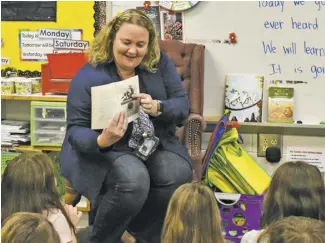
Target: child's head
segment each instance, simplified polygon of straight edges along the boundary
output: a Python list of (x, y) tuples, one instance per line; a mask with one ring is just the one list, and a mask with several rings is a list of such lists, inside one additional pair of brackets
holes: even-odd
[(275, 222), (269, 226), (266, 230), (262, 232), (258, 239), (258, 243), (320, 243), (325, 243), (325, 223), (319, 220), (304, 217), (290, 216), (279, 221)]
[(169, 203), (162, 233), (162, 243), (173, 243), (171, 242), (184, 243), (192, 242), (199, 243), (224, 243), (221, 227), (221, 221), (217, 203), (212, 191), (207, 187), (199, 183), (189, 183), (181, 186), (175, 191)]
[(9, 161), (2, 177), (1, 194), (2, 192), (2, 221), (8, 216), (16, 212), (27, 212), (42, 213), (43, 210), (56, 207), (55, 203), (59, 197), (56, 188), (54, 168), (51, 159), (46, 155), (42, 153), (32, 153), (24, 153)]
[(1, 235), (1, 242), (4, 243), (60, 243), (60, 239), (56, 231), (53, 226), (45, 217), (40, 214), (32, 213), (20, 212), (22, 213), (16, 213), (7, 218), (4, 222), (2, 226)]
[(275, 172), (272, 178), (271, 183), (265, 196), (264, 203), (264, 208), (262, 224), (264, 228), (268, 225), (285, 217), (292, 216), (301, 216), (308, 217), (325, 221), (325, 189), (323, 180), (320, 172), (317, 167), (303, 162), (287, 162), (280, 166)]
[(1, 222), (9, 216), (17, 212), (28, 212), (39, 213), (41, 214), (52, 209), (60, 209), (67, 219), (71, 227), (73, 227), (65, 211), (56, 188), (55, 172), (52, 161), (48, 156), (43, 153), (24, 153), (9, 161), (2, 177), (1, 192), (2, 197)]

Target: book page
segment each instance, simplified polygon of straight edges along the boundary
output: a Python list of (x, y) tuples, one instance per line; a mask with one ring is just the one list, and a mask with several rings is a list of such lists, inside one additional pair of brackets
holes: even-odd
[(139, 108), (139, 103), (137, 99), (133, 99), (131, 95), (139, 93), (139, 83), (138, 76), (136, 76), (122, 81), (94, 87), (91, 88), (92, 105), (91, 118), (91, 129), (102, 129), (106, 128), (108, 124), (113, 118), (115, 114), (122, 111), (126, 112), (128, 119), (128, 123), (138, 118)]
[(139, 89), (139, 85), (138, 76), (136, 76), (118, 83), (116, 83), (116, 92), (119, 98), (118, 99), (120, 103), (121, 108), (120, 111), (122, 111), (126, 112), (128, 119), (128, 123), (131, 122), (137, 118), (138, 118), (140, 104), (138, 100), (133, 98), (132, 99), (132, 95), (140, 93)]

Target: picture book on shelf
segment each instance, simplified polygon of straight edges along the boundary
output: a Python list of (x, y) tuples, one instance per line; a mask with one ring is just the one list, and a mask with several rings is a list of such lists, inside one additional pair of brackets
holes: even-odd
[(261, 122), (262, 118), (262, 112), (263, 90), (264, 76), (253, 74), (226, 74), (225, 106), (225, 110), (230, 110), (230, 119), (234, 121), (243, 122)]
[(268, 122), (273, 122), (290, 123), (294, 121), (293, 117), (294, 111), (294, 88), (284, 87), (271, 87), (269, 88), (268, 109)]

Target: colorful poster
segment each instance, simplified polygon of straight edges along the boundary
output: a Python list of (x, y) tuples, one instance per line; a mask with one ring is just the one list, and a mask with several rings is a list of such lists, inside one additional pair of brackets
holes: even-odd
[[(161, 39), (161, 30), (160, 19), (159, 10), (159, 6), (152, 6), (146, 11), (145, 11), (147, 15), (151, 20), (158, 34), (158, 39)], [(143, 10), (144, 12), (144, 7), (136, 7), (136, 9)]]
[(171, 13), (168, 11), (160, 11), (162, 31), (161, 29), (162, 35), (162, 40), (183, 40), (184, 36), (183, 29), (183, 16), (182, 12), (180, 12), (174, 13), (176, 12)]
[[(47, 56), (45, 55), (49, 53), (72, 52), (81, 52), (90, 45), (84, 42), (83, 40), (82, 44), (78, 43), (74, 43), (73, 41), (78, 41), (82, 40), (82, 36), (83, 32), (81, 29), (40, 29), (36, 31), (26, 30), (19, 30), (19, 38), (20, 56), (22, 61), (47, 61)], [(70, 45), (64, 43), (67, 41), (71, 41)], [(55, 42), (60, 40), (59, 45)], [(75, 48), (76, 45), (79, 48)]]

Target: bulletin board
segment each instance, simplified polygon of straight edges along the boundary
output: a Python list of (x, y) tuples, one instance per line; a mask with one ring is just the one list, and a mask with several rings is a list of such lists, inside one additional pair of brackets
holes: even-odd
[(20, 21), (1, 21), (1, 35), (3, 43), (1, 50), (1, 58), (5, 57), (9, 58), (9, 64), (6, 65), (2, 64), (2, 68), (11, 67), (22, 70), (35, 70), (40, 71), (42, 62), (38, 61), (22, 61), (20, 56), (19, 41), (19, 30), (27, 30), (36, 31), (41, 28), (56, 29), (82, 29), (82, 40), (90, 41), (93, 39), (94, 31), (94, 1), (57, 1), (57, 21), (55, 22)]
[[(263, 105), (262, 122), (267, 120), (268, 87), (276, 85), (294, 88), (294, 120), (299, 120), (306, 124), (317, 124), (321, 121), (325, 121), (325, 1), (203, 1), (193, 8), (184, 12), (184, 42), (201, 44), (205, 45), (204, 116), (220, 116), (224, 113), (225, 81), (226, 74), (255, 74), (264, 76)], [(113, 17), (119, 11), (143, 5), (143, 1), (113, 1), (112, 12)], [(236, 44), (223, 43), (228, 38), (230, 33), (235, 33), (237, 42)], [(271, 83), (278, 80), (283, 83)]]

